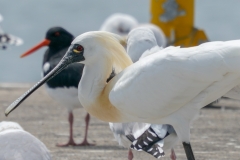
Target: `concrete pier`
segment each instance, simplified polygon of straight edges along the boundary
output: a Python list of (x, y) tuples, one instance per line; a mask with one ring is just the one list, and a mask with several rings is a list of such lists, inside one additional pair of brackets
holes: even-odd
[[(127, 156), (128, 150), (118, 146), (118, 143), (115, 141), (107, 123), (103, 122), (91, 117), (89, 132), (89, 141), (96, 144), (96, 146), (84, 147), (66, 147), (62, 148), (56, 147), (56, 143), (63, 143), (67, 142), (69, 134), (69, 127), (67, 119), (67, 109), (50, 98), (45, 91), (44, 86), (38, 90), (6, 118), (4, 114), (4, 111), (10, 103), (11, 103), (27, 90), (33, 84), (0, 84), (0, 121), (14, 121), (19, 123), (24, 129), (40, 139), (48, 148), (51, 152), (52, 158), (56, 160), (127, 160)], [(191, 135), (191, 142), (194, 153), (197, 160), (240, 160), (240, 102), (232, 100), (223, 99), (219, 101), (219, 103), (215, 104), (215, 108), (202, 109), (198, 119), (192, 124)], [(74, 124), (74, 138), (76, 142), (80, 142), (84, 136), (85, 122), (84, 120), (86, 113), (83, 109), (76, 109), (74, 112), (75, 119)], [(180, 143), (175, 149), (178, 160), (187, 160), (182, 146)], [(151, 160), (155, 159), (147, 154), (138, 152), (134, 152), (134, 159), (139, 160)], [(170, 159), (168, 151), (163, 159), (164, 160)]]

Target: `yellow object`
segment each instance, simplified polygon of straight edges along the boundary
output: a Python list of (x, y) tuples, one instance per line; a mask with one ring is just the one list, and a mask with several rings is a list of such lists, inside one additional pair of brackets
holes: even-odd
[(194, 0), (151, 0), (151, 10), (152, 16), (151, 23), (152, 23), (160, 27), (168, 38), (169, 45), (174, 45), (187, 47), (192, 46), (194, 46), (202, 43), (208, 41), (208, 40), (203, 30), (198, 30), (198, 29), (194, 27)]

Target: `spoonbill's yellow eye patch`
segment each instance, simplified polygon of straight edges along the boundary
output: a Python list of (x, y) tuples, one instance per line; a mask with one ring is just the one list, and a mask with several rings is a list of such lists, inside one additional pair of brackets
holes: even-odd
[(73, 50), (75, 53), (79, 53), (83, 51), (83, 47), (80, 45), (76, 45), (78, 46), (75, 46)]

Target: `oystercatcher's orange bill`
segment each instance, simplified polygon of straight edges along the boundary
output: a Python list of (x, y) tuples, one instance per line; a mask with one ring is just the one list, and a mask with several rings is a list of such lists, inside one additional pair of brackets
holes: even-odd
[(29, 55), (30, 54), (44, 46), (45, 46), (49, 45), (51, 41), (47, 39), (44, 39), (44, 40), (29, 50), (21, 55), (20, 57), (22, 58)]

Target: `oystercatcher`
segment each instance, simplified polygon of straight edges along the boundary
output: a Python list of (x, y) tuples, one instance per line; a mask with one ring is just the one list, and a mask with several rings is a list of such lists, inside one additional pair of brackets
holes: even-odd
[[(68, 119), (70, 126), (70, 132), (69, 141), (65, 144), (57, 144), (57, 146), (74, 146), (93, 145), (87, 142), (87, 138), (88, 128), (90, 116), (87, 112), (85, 119), (86, 126), (84, 139), (82, 143), (78, 144), (75, 143), (73, 137), (73, 124), (74, 118), (73, 113), (73, 109), (82, 107), (78, 99), (78, 84), (81, 78), (84, 65), (79, 63), (71, 65), (58, 75), (46, 83), (46, 89), (49, 95), (58, 102), (63, 105), (68, 109), (69, 114)], [(53, 27), (48, 30), (46, 34), (46, 38), (41, 42), (37, 45), (20, 56), (24, 57), (32, 53), (38, 49), (44, 46), (48, 46), (48, 49), (44, 52), (43, 62), (42, 66), (43, 76), (47, 75), (59, 62), (65, 54), (74, 38), (74, 36), (70, 33), (61, 27)]]

